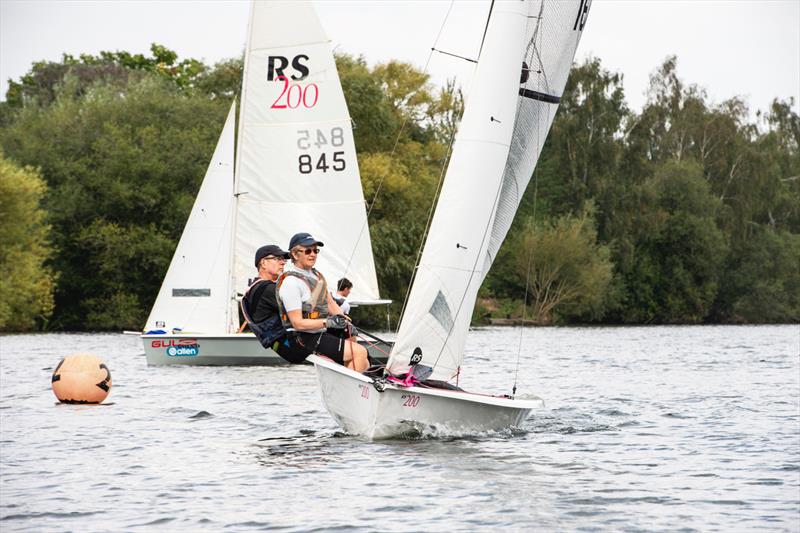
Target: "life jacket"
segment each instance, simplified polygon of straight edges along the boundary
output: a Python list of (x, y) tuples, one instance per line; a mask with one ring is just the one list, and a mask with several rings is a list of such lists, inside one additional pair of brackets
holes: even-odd
[(279, 340), (287, 334), (279, 313), (270, 316), (259, 322), (255, 322), (250, 311), (253, 305), (259, 302), (252, 302), (253, 289), (263, 283), (266, 283), (264, 291), (272, 290), (277, 292), (276, 282), (259, 278), (252, 283), (243, 296), (241, 302), (241, 310), (251, 330), (265, 348), (272, 348), (275, 342)]
[[(301, 310), (303, 318), (310, 319), (325, 318), (329, 316), (327, 297), (327, 284), (323, 275), (314, 269), (312, 269), (314, 276), (310, 276), (302, 271), (296, 270), (287, 270), (278, 278), (276, 290), (278, 293), (283, 282), (289, 275), (300, 279), (308, 285), (311, 295), (310, 299), (302, 304)], [(279, 294), (277, 299), (280, 312), (280, 316), (284, 328), (289, 329), (293, 329)]]

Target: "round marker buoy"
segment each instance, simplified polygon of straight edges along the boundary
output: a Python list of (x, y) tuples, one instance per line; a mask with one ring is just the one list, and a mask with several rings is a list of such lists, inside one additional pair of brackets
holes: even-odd
[(51, 381), (53, 392), (60, 402), (72, 404), (97, 404), (102, 402), (108, 395), (112, 385), (111, 373), (100, 357), (86, 353), (77, 353), (65, 357), (54, 370)]

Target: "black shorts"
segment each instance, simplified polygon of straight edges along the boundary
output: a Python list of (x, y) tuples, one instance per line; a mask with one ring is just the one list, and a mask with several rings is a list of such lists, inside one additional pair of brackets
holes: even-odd
[(309, 354), (307, 353), (296, 350), (288, 337), (283, 337), (277, 341), (272, 345), (272, 349), (283, 359), (292, 364), (298, 364), (303, 363)]
[(318, 333), (301, 333), (289, 336), (289, 346), (292, 353), (292, 358), (302, 357), (303, 359), (312, 353), (315, 352), (328, 357), (338, 363), (344, 366), (344, 354), (345, 340), (334, 336), (326, 332)]

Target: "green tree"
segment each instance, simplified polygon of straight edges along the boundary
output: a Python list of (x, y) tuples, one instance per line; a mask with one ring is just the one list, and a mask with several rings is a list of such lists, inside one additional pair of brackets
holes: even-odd
[(112, 52), (102, 51), (96, 56), (82, 54), (77, 58), (69, 54), (63, 54), (61, 62), (49, 62), (43, 61), (34, 63), (30, 71), (21, 77), (19, 81), (9, 80), (9, 88), (6, 94), (7, 105), (13, 108), (20, 108), (30, 103), (46, 106), (54, 102), (58, 94), (64, 95), (64, 81), (71, 78), (70, 90), (73, 96), (79, 96), (98, 82), (124, 87), (127, 83), (131, 72), (143, 72), (152, 73), (171, 81), (181, 88), (190, 88), (195, 86), (200, 78), (209, 70), (202, 62), (191, 58), (178, 61), (177, 53), (154, 42), (150, 49), (152, 55), (148, 56), (121, 51)]
[(728, 246), (724, 235), (715, 222), (721, 202), (710, 191), (698, 164), (684, 161), (666, 163), (657, 170), (654, 177), (643, 185), (643, 210), (651, 214), (645, 219), (640, 217), (638, 224), (646, 220), (647, 226), (642, 224), (622, 273), (625, 283), (625, 308), (622, 315), (623, 321), (639, 323), (658, 322), (663, 323), (702, 322), (708, 315), (717, 294), (723, 264), (728, 251)]
[(800, 235), (761, 226), (755, 229), (749, 239), (734, 244), (725, 269), (726, 275), (716, 304), (717, 320), (742, 323), (800, 322)]
[(587, 207), (579, 216), (563, 215), (555, 219), (536, 222), (529, 220), (525, 227), (510, 240), (515, 250), (510, 259), (510, 274), (519, 296), (524, 295), (526, 285), (530, 296), (530, 318), (538, 324), (550, 324), (562, 318), (580, 318), (597, 319), (603, 316), (606, 296), (612, 276), (612, 266), (608, 247), (598, 244), (596, 231), (592, 217), (592, 209)]
[(50, 227), (45, 223), (46, 214), (39, 205), (46, 190), (45, 183), (36, 171), (29, 167), (20, 167), (8, 159), (0, 151), (0, 331), (26, 331), (46, 322), (54, 308), (53, 293), (56, 277), (51, 268), (44, 264), (53, 256), (53, 250), (49, 241)]
[[(39, 166), (49, 188), (44, 201), (53, 229), (53, 240), (59, 252), (52, 264), (60, 271), (60, 282), (55, 295), (57, 313), (53, 316), (54, 327), (69, 329), (139, 328), (153, 301), (200, 184), (230, 103), (223, 98), (198, 97), (157, 74), (133, 72), (124, 88), (99, 82), (77, 95), (64, 85), (56, 90), (56, 98), (49, 106), (28, 105), (19, 111), (13, 124), (0, 131), (0, 143), (18, 162)], [(105, 268), (114, 253), (126, 259), (125, 268)]]

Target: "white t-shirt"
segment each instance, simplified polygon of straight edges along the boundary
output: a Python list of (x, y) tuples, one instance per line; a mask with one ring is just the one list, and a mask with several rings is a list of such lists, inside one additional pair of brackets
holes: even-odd
[[(286, 276), (282, 283), (278, 293), (285, 311), (287, 312), (302, 309), (302, 302), (308, 302), (311, 298), (311, 292), (308, 283), (295, 276)], [(286, 267), (286, 271), (304, 272), (309, 275), (313, 276), (313, 271), (298, 269), (292, 265)], [(318, 332), (325, 331), (325, 327), (315, 330), (303, 330), (309, 332)], [(292, 331), (293, 328), (286, 328)]]
[(339, 306), (343, 314), (348, 315), (351, 307), (349, 303), (345, 297), (339, 294), (333, 290), (329, 290), (333, 299)]

